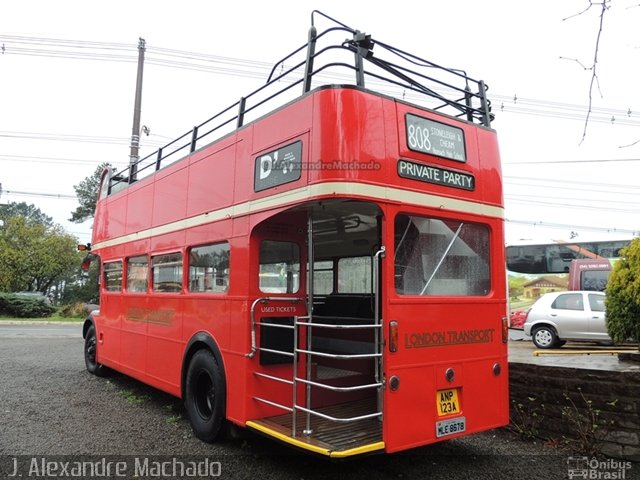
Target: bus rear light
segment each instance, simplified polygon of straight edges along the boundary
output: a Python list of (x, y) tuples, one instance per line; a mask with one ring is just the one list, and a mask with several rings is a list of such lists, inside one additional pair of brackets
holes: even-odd
[(398, 348), (398, 322), (394, 320), (395, 321), (390, 321), (389, 326), (389, 352), (397, 352)]
[(508, 326), (509, 328), (508, 322), (508, 318), (509, 317), (506, 316), (502, 317), (502, 342), (507, 344), (508, 340)]
[(501, 373), (501, 366), (498, 362), (494, 363), (494, 364), (492, 369), (495, 376), (499, 376)]

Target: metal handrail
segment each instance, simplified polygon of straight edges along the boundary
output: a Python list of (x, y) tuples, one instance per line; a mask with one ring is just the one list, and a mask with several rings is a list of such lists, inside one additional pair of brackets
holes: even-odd
[[(362, 324), (358, 325), (336, 324), (327, 324), (311, 322), (298, 322), (298, 325), (316, 327), (321, 328), (344, 329), (363, 329), (380, 328), (383, 326), (379, 324)], [(313, 317), (317, 318), (320, 316), (315, 316)], [(331, 317), (334, 318), (340, 318), (338, 317)], [(347, 318), (352, 318), (350, 317), (344, 317)]]
[(347, 360), (351, 359), (374, 358), (378, 358), (382, 356), (382, 353), (360, 354), (334, 354), (323, 352), (319, 352), (311, 350), (301, 349), (297, 349), (297, 352), (313, 356), (317, 356), (325, 358), (342, 359)]
[(293, 380), (290, 380), (279, 377), (266, 374), (265, 374), (261, 372), (254, 372), (255, 375), (261, 377), (271, 380), (272, 380), (284, 383), (291, 385), (293, 384)]
[(301, 299), (297, 297), (260, 297), (255, 299), (251, 306), (250, 310), (251, 332), (250, 330), (251, 340), (251, 351), (244, 356), (248, 358), (253, 358), (258, 349), (256, 343), (256, 332), (255, 309), (258, 303), (266, 303), (270, 301), (288, 301), (294, 303), (301, 301)]
[(329, 420), (337, 422), (347, 423), (354, 422), (371, 418), (378, 418), (382, 416), (382, 412), (379, 412), (352, 417), (343, 418), (330, 416), (307, 408), (298, 406), (294, 406), (294, 410), (299, 410), (307, 413), (313, 415)]
[(340, 392), (347, 392), (363, 390), (373, 388), (377, 388), (383, 385), (380, 383), (375, 383), (358, 385), (341, 387), (326, 384), (296, 377), (295, 381), (325, 389)]
[[(462, 70), (442, 66), (408, 53), (343, 24), (317, 11), (320, 15), (338, 25), (327, 28), (320, 33), (316, 33), (315, 26), (311, 27), (307, 42), (275, 64), (265, 84), (208, 119), (152, 153), (110, 177), (109, 194), (119, 191), (138, 179), (140, 172), (160, 169), (164, 160), (187, 148), (189, 155), (196, 150), (198, 141), (225, 127), (242, 128), (246, 114), (283, 95), (296, 85), (303, 84), (302, 95), (310, 91), (312, 78), (318, 78), (319, 73), (330, 67), (345, 67), (356, 76), (350, 81), (360, 88), (364, 88), (365, 78), (371, 78), (402, 89), (403, 93), (396, 96), (404, 97), (404, 92), (411, 91), (421, 96), (441, 102), (434, 110), (449, 107), (454, 115), (489, 127), (492, 119), (491, 106), (486, 94), (487, 88), (483, 81), (471, 78)], [(356, 56), (354, 64), (333, 60), (333, 55), (323, 53), (340, 50)], [(340, 32), (349, 34), (353, 37), (333, 44), (329, 34), (334, 36)], [(321, 40), (329, 45), (316, 50), (316, 43)], [(274, 76), (275, 70), (281, 64), (284, 70), (280, 75)], [(299, 61), (293, 59), (306, 49), (305, 57)], [(290, 66), (284, 67), (284, 60), (295, 62)], [(372, 66), (379, 71), (367, 70), (364, 64)], [(324, 60), (324, 64), (316, 66), (320, 57)], [(443, 89), (447, 93), (441, 93), (435, 89)], [(342, 81), (339, 77), (339, 83), (350, 83)], [(473, 92), (469, 85), (475, 86)], [(377, 46), (375, 56), (373, 50)]]
[[(309, 403), (306, 408), (297, 404), (297, 383), (305, 384), (307, 389), (314, 387), (341, 393), (345, 393), (370, 389), (380, 389), (383, 385), (376, 374), (376, 382), (344, 386), (337, 386), (322, 382), (311, 380), (311, 357), (316, 356), (341, 360), (345, 360), (369, 358), (378, 359), (382, 357), (379, 346), (376, 346), (376, 353), (362, 354), (339, 354), (315, 351), (307, 348), (298, 348), (298, 327), (337, 329), (372, 329), (379, 334), (380, 324), (353, 325), (339, 324), (317, 324), (310, 321), (299, 321), (305, 319), (311, 320), (312, 316), (294, 316), (294, 325), (287, 325), (255, 321), (255, 309), (258, 304), (274, 300), (299, 302), (301, 299), (297, 297), (261, 297), (254, 301), (251, 308), (252, 332), (252, 352), (246, 356), (253, 357), (256, 351), (266, 352), (293, 357), (292, 380), (259, 372), (254, 372), (258, 377), (292, 386), (292, 407), (257, 396), (252, 397), (258, 401), (292, 413), (292, 436), (295, 437), (297, 433), (297, 423), (296, 412), (300, 411), (306, 414), (307, 420), (304, 432), (307, 436), (312, 433), (310, 419), (311, 415), (335, 422), (348, 423), (373, 418), (382, 418), (382, 412), (380, 408), (374, 413), (345, 418), (334, 417), (313, 410)], [(255, 343), (255, 326), (261, 326), (277, 328), (294, 329), (294, 339), (293, 352), (289, 352), (261, 347), (257, 347)], [(297, 373), (298, 367), (297, 357), (299, 353), (307, 356), (306, 378), (299, 377)], [(379, 370), (378, 361), (376, 361), (376, 372)], [(308, 390), (307, 400), (309, 400), (310, 390)]]

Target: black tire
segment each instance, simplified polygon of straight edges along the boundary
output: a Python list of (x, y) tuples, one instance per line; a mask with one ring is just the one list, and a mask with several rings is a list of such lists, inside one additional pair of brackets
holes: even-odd
[(95, 328), (92, 324), (87, 331), (85, 336), (84, 351), (84, 358), (87, 371), (97, 376), (101, 377), (108, 374), (108, 368), (96, 361), (97, 349), (97, 341)]
[(186, 375), (185, 390), (185, 407), (187, 411), (192, 429), (196, 437), (206, 442), (211, 443), (222, 437), (226, 405), (226, 389), (220, 367), (210, 350), (203, 349), (196, 352), (191, 359)]
[(532, 338), (533, 342), (538, 348), (545, 349), (557, 348), (563, 344), (552, 327), (546, 326), (542, 326), (534, 329), (532, 333)]

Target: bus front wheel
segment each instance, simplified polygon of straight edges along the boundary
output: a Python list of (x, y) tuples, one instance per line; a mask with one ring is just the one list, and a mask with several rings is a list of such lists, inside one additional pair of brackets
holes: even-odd
[(211, 352), (203, 349), (196, 352), (191, 359), (187, 372), (185, 388), (185, 407), (188, 413), (192, 429), (196, 437), (206, 442), (212, 442), (218, 439), (220, 435), (225, 415), (225, 388), (219, 365)]
[(97, 376), (101, 377), (106, 375), (108, 371), (107, 367), (97, 362), (96, 358), (97, 352), (97, 341), (95, 328), (92, 324), (88, 329), (85, 336), (84, 352), (85, 364), (87, 371)]

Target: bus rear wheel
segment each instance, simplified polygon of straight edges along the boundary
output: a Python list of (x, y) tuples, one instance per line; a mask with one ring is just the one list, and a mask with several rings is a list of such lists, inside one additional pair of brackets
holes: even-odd
[(213, 354), (207, 350), (199, 350), (192, 356), (187, 372), (185, 388), (185, 407), (188, 413), (191, 426), (196, 437), (206, 442), (212, 443), (221, 436), (222, 427), (225, 416), (225, 387), (220, 368)]
[(100, 377), (105, 376), (108, 372), (107, 367), (97, 362), (97, 341), (95, 328), (92, 324), (88, 329), (85, 336), (84, 351), (85, 366), (88, 372)]

